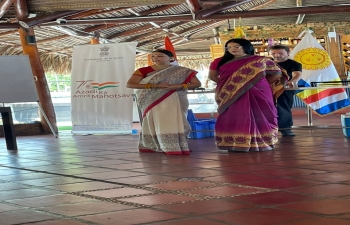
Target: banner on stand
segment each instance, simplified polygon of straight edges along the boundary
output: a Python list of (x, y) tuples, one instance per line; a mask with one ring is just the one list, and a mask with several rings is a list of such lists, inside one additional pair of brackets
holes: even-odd
[(71, 91), (72, 132), (76, 134), (116, 134), (131, 133), (132, 128), (133, 104), (132, 96), (133, 89), (126, 88), (126, 83), (135, 69), (135, 64), (136, 42), (128, 43), (106, 44), (80, 46), (74, 47), (73, 54), (72, 68)]

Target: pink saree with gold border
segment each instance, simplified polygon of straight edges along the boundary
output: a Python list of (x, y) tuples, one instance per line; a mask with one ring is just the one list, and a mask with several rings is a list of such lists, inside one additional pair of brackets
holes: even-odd
[(268, 58), (259, 56), (249, 56), (247, 57), (238, 59), (227, 63), (221, 66), (219, 70), (220, 78), (216, 90), (216, 101), (218, 105), (218, 111), (219, 115), (215, 126), (216, 144), (220, 150), (248, 152), (249, 151), (259, 151), (272, 150), (277, 142), (278, 127), (277, 122), (277, 112), (275, 104), (276, 96), (283, 91), (283, 85), (281, 79), (273, 84), (268, 83), (266, 76), (282, 73), (281, 68)]

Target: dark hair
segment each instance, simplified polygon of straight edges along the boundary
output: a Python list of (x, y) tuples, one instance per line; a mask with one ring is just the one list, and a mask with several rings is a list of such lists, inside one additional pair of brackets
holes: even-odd
[(276, 49), (283, 49), (287, 52), (288, 52), (289, 54), (290, 50), (287, 46), (281, 45), (273, 45), (275, 46), (271, 46), (270, 45), (269, 50)]
[(234, 55), (233, 55), (228, 51), (226, 50), (229, 43), (236, 43), (240, 45), (243, 49), (245, 54), (250, 55), (254, 55), (254, 48), (250, 41), (249, 41), (245, 39), (231, 39), (227, 41), (225, 45), (225, 52), (222, 58), (218, 64), (217, 69), (218, 70), (221, 65), (222, 67), (222, 65), (230, 60), (234, 59)]
[(165, 54), (170, 57), (174, 57), (174, 55), (171, 51), (163, 49), (158, 49), (156, 50), (151, 53), (157, 52)]

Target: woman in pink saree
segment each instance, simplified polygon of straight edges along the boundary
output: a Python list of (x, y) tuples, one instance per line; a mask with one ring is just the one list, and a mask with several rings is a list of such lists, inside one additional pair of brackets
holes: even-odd
[(283, 92), (285, 74), (279, 66), (270, 59), (266, 57), (254, 55), (254, 48), (248, 40), (242, 39), (230, 39), (225, 46), (226, 51), (224, 56), (213, 61), (210, 66), (209, 76), (213, 81), (217, 82), (216, 95), (216, 101), (218, 105), (218, 116), (215, 127), (216, 146), (221, 150), (236, 151), (243, 152), (272, 150), (277, 142), (278, 127), (277, 122), (276, 97)]
[(196, 77), (197, 72), (191, 69), (175, 65), (171, 65), (171, 61), (173, 56), (172, 52), (165, 50), (157, 50), (152, 53), (151, 58), (155, 65), (141, 68), (135, 71), (127, 83), (127, 87), (137, 89), (135, 93), (137, 97), (137, 105), (142, 114), (142, 124), (139, 142), (139, 152), (161, 152), (170, 155), (186, 155), (190, 154), (186, 136), (191, 129), (186, 118), (188, 107), (188, 103), (186, 90), (189, 88), (192, 89), (199, 87), (201, 83)]

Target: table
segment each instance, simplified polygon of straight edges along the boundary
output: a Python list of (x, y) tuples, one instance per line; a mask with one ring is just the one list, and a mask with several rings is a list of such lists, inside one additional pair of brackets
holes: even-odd
[(17, 150), (17, 145), (13, 122), (11, 108), (9, 107), (0, 107), (0, 111), (2, 118), (4, 134), (6, 142), (7, 149), (10, 150)]

